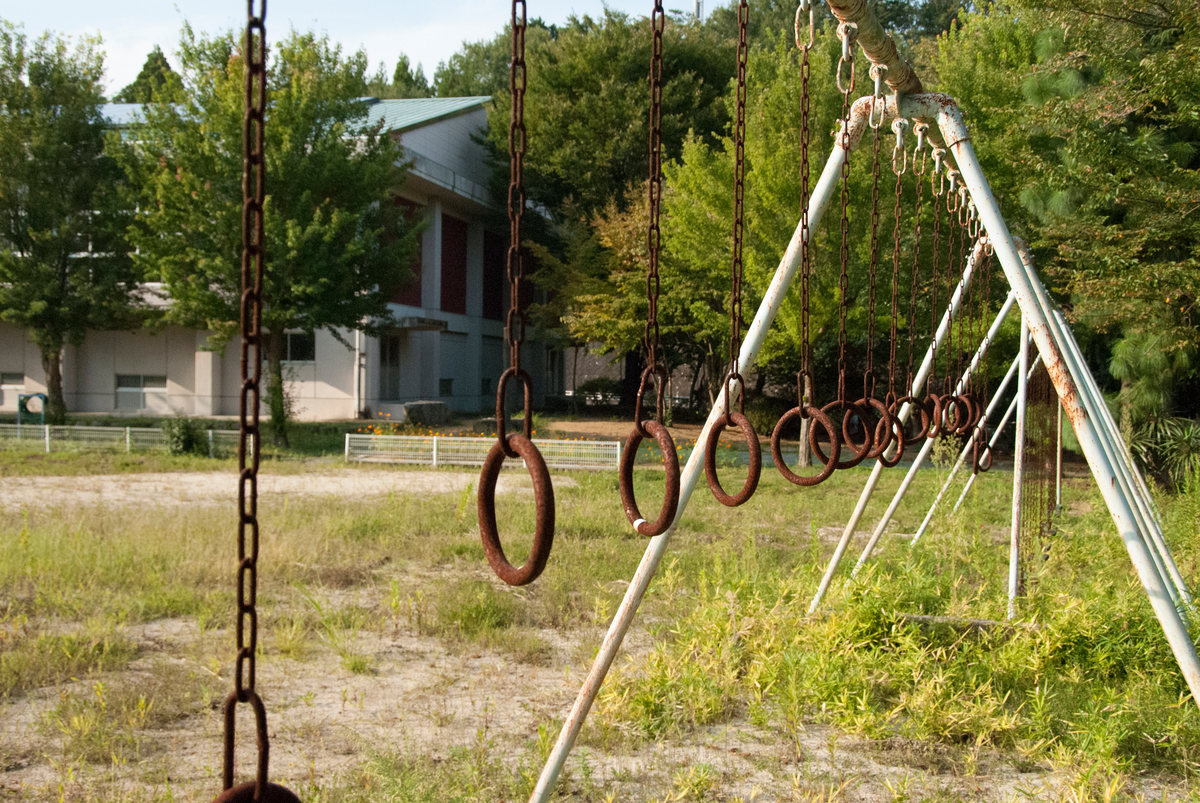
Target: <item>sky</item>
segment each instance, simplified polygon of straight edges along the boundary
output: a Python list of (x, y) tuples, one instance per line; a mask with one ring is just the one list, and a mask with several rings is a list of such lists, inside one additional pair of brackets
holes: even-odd
[[(411, 64), (422, 63), (426, 77), (432, 79), (435, 67), (458, 50), (462, 42), (490, 38), (503, 28), (511, 13), (511, 0), (340, 0), (331, 3), (318, 0), (268, 0), (266, 23), (269, 39), (291, 28), (324, 32), (350, 52), (365, 47), (373, 69), (382, 60), (391, 72), (400, 53), (407, 53)], [(245, 0), (56, 0), (20, 3), (10, 0), (0, 17), (21, 26), (31, 38), (47, 30), (72, 36), (101, 34), (104, 44), (109, 95), (134, 80), (152, 46), (159, 45), (175, 67), (179, 66), (173, 54), (185, 19), (198, 31), (215, 32), (244, 25)], [(527, 0), (528, 16), (559, 24), (572, 14), (600, 16), (605, 6), (634, 15), (646, 15), (653, 7), (652, 0)], [(667, 0), (666, 7), (692, 11), (692, 0)], [(718, 0), (706, 0), (706, 10)]]

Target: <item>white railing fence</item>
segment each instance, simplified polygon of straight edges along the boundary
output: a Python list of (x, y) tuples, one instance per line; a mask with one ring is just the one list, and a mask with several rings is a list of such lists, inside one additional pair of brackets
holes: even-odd
[[(481, 466), (496, 438), (476, 438), (427, 436), (398, 436), (347, 434), (345, 442), (345, 460), (350, 461), (402, 463), (434, 466), (448, 465), (465, 466)], [(613, 441), (535, 440), (534, 440), (549, 469), (609, 469), (617, 467), (620, 456), (620, 443)], [(515, 466), (521, 461), (510, 458), (506, 463)]]
[[(109, 448), (126, 451), (166, 449), (165, 432), (160, 428), (59, 425), (22, 425), (0, 424), (0, 440), (15, 440), (44, 444), (44, 450), (49, 453), (55, 444), (69, 448)], [(209, 456), (214, 457), (237, 449), (239, 433), (233, 430), (217, 430), (209, 429), (204, 432)]]

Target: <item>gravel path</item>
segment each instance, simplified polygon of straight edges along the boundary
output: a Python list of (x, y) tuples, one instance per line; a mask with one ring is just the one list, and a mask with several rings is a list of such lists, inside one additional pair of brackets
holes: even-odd
[[(70, 507), (100, 505), (119, 506), (132, 504), (171, 506), (205, 504), (228, 504), (237, 498), (237, 476), (226, 472), (179, 472), (88, 476), (36, 477), (10, 477), (0, 480), (0, 508), (15, 509), (26, 507)], [(403, 494), (459, 492), (479, 479), (474, 472), (349, 469), (286, 475), (260, 474), (259, 495), (268, 499), (271, 495), (361, 497), (384, 496), (394, 492)], [(530, 481), (524, 471), (505, 472), (498, 484), (497, 493), (508, 493), (530, 488)], [(576, 482), (568, 477), (555, 476), (555, 486), (573, 486)]]

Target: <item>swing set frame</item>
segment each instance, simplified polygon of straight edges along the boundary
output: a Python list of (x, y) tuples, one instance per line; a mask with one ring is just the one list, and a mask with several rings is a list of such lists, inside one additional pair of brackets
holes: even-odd
[[(912, 387), (923, 385), (943, 336), (957, 312), (986, 238), (1012, 290), (992, 330), (1014, 304), (1022, 315), (1021, 355), (1018, 359), (1018, 381), (1024, 386), (1030, 365), (1028, 344), (1032, 344), (1047, 372), (1132, 563), (1194, 700), (1200, 702), (1200, 660), (1188, 630), (1188, 620), (1196, 613), (1192, 598), (1165, 542), (1154, 503), (1062, 313), (1048, 295), (1029, 260), (1011, 234), (974, 151), (960, 111), (952, 96), (924, 92), (921, 82), (869, 10), (866, 0), (825, 0), (838, 21), (858, 26), (857, 44), (872, 64), (887, 67), (887, 85), (893, 92), (885, 98), (882, 124), (901, 118), (927, 123), (931, 147), (944, 150), (947, 167), (953, 164), (978, 215), (982, 233)], [(704, 449), (694, 449), (681, 473), (679, 504), (669, 529), (651, 539), (530, 796), (530, 803), (548, 800), (583, 724), (704, 471)], [(879, 99), (869, 95), (855, 101), (808, 202), (807, 233), (814, 231), (839, 189), (841, 166), (860, 144)], [(800, 267), (805, 227), (798, 225), (740, 347), (739, 365), (753, 364)], [(815, 612), (857, 527), (883, 468), (876, 462), (809, 611)], [(739, 386), (728, 394), (718, 394), (697, 442), (706, 443), (710, 431), (722, 423), (741, 390)], [(865, 563), (902, 494), (901, 488), (857, 566)], [(981, 359), (990, 335), (974, 358)], [(910, 412), (906, 406), (899, 416), (905, 420)]]

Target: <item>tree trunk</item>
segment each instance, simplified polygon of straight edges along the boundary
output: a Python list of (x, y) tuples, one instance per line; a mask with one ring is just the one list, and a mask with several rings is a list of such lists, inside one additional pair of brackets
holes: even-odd
[(1133, 435), (1133, 421), (1132, 404), (1130, 400), (1130, 383), (1128, 379), (1122, 379), (1120, 392), (1118, 397), (1119, 401), (1120, 428), (1122, 436), (1127, 446), (1132, 443)]
[(270, 415), (270, 427), (273, 443), (277, 446), (286, 448), (290, 446), (288, 435), (288, 425), (291, 414), (291, 401), (288, 397), (283, 381), (282, 370), (283, 351), (287, 336), (282, 333), (271, 332), (265, 343), (265, 360), (268, 369), (267, 398)]
[(41, 349), (41, 361), (45, 376), (48, 399), (45, 410), (45, 421), (49, 424), (64, 424), (67, 412), (63, 395), (63, 390), (61, 364), (61, 346), (52, 351)]

